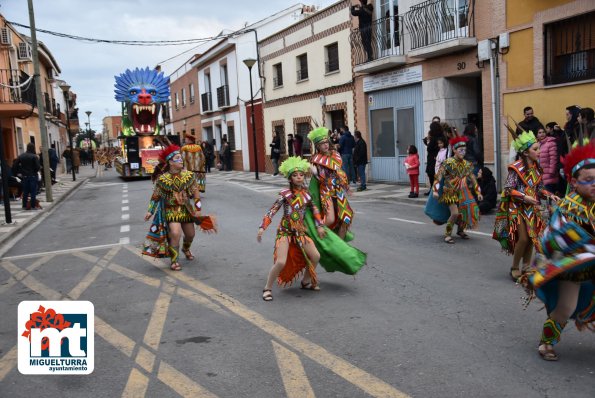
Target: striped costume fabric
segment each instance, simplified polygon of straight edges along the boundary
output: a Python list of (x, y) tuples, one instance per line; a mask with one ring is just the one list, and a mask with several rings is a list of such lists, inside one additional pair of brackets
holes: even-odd
[(201, 146), (196, 144), (186, 144), (181, 149), (181, 154), (183, 159), (184, 167), (187, 171), (192, 171), (195, 175), (196, 181), (199, 187), (200, 192), (205, 192), (206, 188), (206, 159)]

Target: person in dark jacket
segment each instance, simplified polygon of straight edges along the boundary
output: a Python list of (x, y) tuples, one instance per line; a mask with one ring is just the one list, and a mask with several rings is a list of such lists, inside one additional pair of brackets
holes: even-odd
[(300, 156), (300, 158), (303, 154), (303, 136), (299, 134), (296, 134), (294, 142), (294, 148), (295, 156)]
[(353, 163), (357, 171), (357, 175), (359, 176), (360, 180), (360, 185), (357, 189), (357, 191), (363, 191), (367, 189), (366, 182), (366, 174), (365, 169), (368, 162), (367, 153), (368, 155), (367, 144), (363, 139), (360, 131), (356, 130), (354, 133), (355, 139), (355, 146), (353, 152)]
[(288, 156), (290, 157), (294, 156), (294, 142), (295, 140), (293, 134), (288, 134), (287, 143)]
[[(564, 131), (569, 138), (572, 145), (576, 139), (579, 127), (578, 119), (580, 112), (580, 107), (574, 105), (566, 107), (566, 113), (565, 111), (567, 121), (564, 127)], [(570, 149), (570, 148), (563, 154), (565, 155)]]
[(528, 106), (523, 109), (524, 118), (519, 124), (520, 128), (517, 128), (517, 132), (518, 134), (522, 133), (522, 130), (527, 131), (531, 131), (535, 134), (540, 126), (542, 126), (542, 124), (537, 117), (534, 116), (534, 111), (532, 107)]
[(466, 145), (467, 149), (465, 154), (464, 159), (472, 163), (473, 165), (473, 170), (476, 175), (483, 164), (483, 154), (479, 144), (478, 135), (478, 130), (475, 124), (470, 123), (465, 126), (463, 134), (468, 140)]
[(281, 151), (281, 143), (280, 138), (277, 132), (273, 132), (273, 136), (272, 141), (269, 145), (271, 148), (271, 159), (273, 164), (274, 170), (273, 176), (274, 175), (275, 176), (279, 174), (279, 162)]
[(355, 173), (353, 159), (353, 150), (355, 146), (355, 141), (353, 136), (347, 127), (342, 127), (341, 129), (342, 133), (339, 142), (339, 152), (341, 156), (342, 160), (342, 165), (343, 169), (347, 176), (349, 182), (356, 183), (355, 178)]
[(430, 129), (428, 133), (428, 136), (423, 138), (423, 142), (426, 146), (426, 152), (427, 156), (426, 163), (426, 174), (428, 175), (430, 184), (430, 190), (423, 195), (428, 196), (430, 193), (434, 184), (435, 172), (436, 157), (439, 151), (438, 142), (438, 137), (444, 137), (444, 133), (443, 128), (439, 122), (432, 122), (430, 125)]
[(483, 167), (478, 170), (477, 180), (481, 190), (483, 196), (483, 200), (478, 203), (481, 214), (486, 214), (496, 207), (498, 194), (495, 180), (492, 173), (490, 169), (486, 167)]
[(22, 203), (23, 209), (29, 210), (36, 209), (36, 200), (38, 177), (38, 173), (40, 170), (40, 164), (39, 159), (35, 152), (35, 145), (32, 143), (27, 144), (27, 149), (25, 153), (21, 154), (18, 158), (19, 167), (22, 174), (23, 194)]

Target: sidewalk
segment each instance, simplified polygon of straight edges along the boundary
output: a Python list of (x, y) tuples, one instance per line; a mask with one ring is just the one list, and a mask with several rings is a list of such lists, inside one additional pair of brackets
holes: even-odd
[[(420, 205), (424, 206), (428, 198), (422, 194), (429, 188), (424, 187), (420, 187), (420, 198), (408, 198), (410, 191), (409, 185), (403, 185), (392, 183), (376, 182), (368, 182), (366, 191), (356, 192), (357, 185), (351, 185), (353, 195), (352, 198), (356, 200), (374, 199), (375, 200), (385, 200)], [(211, 173), (207, 174), (207, 186), (209, 175), (221, 180), (275, 186), (281, 188), (286, 187), (287, 183), (285, 178), (280, 175), (275, 176), (261, 172), (259, 172), (259, 180), (255, 180), (254, 172), (239, 171), (223, 172), (215, 170)]]
[(68, 195), (71, 192), (91, 177), (95, 177), (97, 169), (97, 164), (94, 169), (90, 166), (79, 166), (79, 172), (76, 176), (76, 181), (72, 181), (72, 174), (61, 174), (57, 176), (58, 181), (52, 187), (53, 202), (46, 202), (46, 193), (44, 189), (37, 197), (42, 208), (41, 210), (23, 210), (21, 200), (10, 200), (11, 210), (12, 224), (6, 224), (4, 204), (0, 200), (0, 245), (1, 245), (25, 227), (41, 217), (63, 201)]

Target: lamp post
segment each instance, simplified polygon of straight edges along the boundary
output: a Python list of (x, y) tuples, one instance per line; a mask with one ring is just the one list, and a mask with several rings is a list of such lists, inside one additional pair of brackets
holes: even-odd
[(243, 60), (244, 64), (248, 67), (249, 71), (250, 89), (251, 114), (251, 119), (253, 138), (254, 157), (255, 171), (255, 179), (259, 181), (258, 166), (257, 143), (256, 134), (255, 120), (254, 111), (254, 101), (252, 81), (251, 70), (253, 66), (256, 62), (256, 60), (252, 58), (248, 58)]
[(66, 110), (67, 128), (67, 132), (69, 140), (70, 150), (70, 154), (71, 168), (73, 181), (76, 181), (76, 177), (74, 165), (74, 155), (73, 140), (72, 135), (70, 129), (70, 120), (69, 101), (68, 94), (71, 86), (64, 82), (60, 86), (64, 94), (64, 98), (66, 103)]
[(88, 111), (84, 112), (86, 113), (88, 117), (87, 130), (87, 138), (89, 139), (89, 143), (90, 149), (89, 147), (89, 152), (91, 159), (90, 159), (92, 167), (93, 169), (94, 167), (94, 156), (93, 139), (92, 139), (90, 134), (91, 130), (90, 125), (90, 116), (92, 113), (92, 111)]

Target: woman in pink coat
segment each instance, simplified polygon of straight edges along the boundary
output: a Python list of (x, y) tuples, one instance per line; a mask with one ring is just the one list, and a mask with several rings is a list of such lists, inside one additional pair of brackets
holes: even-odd
[(419, 168), (420, 164), (419, 160), (418, 151), (414, 145), (410, 145), (408, 149), (408, 155), (404, 162), (406, 169), (410, 179), (411, 191), (408, 197), (411, 198), (417, 198), (419, 195)]
[(545, 185), (545, 189), (553, 193), (558, 192), (559, 178), (559, 171), (558, 169), (559, 159), (556, 140), (553, 136), (547, 136), (544, 127), (539, 127), (537, 134), (537, 138), (540, 145), (539, 164), (543, 171), (543, 181)]

